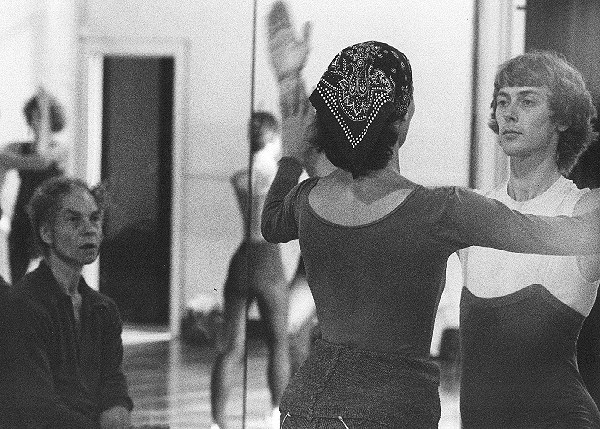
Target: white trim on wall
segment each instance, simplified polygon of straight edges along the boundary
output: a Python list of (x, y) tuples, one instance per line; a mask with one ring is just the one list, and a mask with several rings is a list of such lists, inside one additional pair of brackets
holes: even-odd
[[(184, 273), (183, 260), (184, 262), (183, 222), (185, 194), (184, 180), (185, 164), (185, 151), (187, 139), (188, 85), (190, 49), (188, 40), (182, 39), (160, 38), (123, 38), (97, 37), (85, 35), (81, 37), (80, 44), (82, 51), (80, 68), (82, 85), (80, 93), (82, 107), (78, 113), (81, 126), (80, 133), (81, 149), (75, 152), (76, 175), (84, 178), (90, 183), (96, 183), (100, 180), (101, 150), (101, 134), (102, 112), (101, 105), (102, 73), (102, 60), (105, 55), (151, 56), (173, 56), (175, 65), (174, 76), (172, 170), (171, 247), (170, 296), (170, 313), (169, 328), (172, 338), (180, 334), (180, 322), (183, 310)], [(97, 264), (88, 270), (86, 277), (93, 287), (98, 287), (98, 278), (99, 268)]]
[(473, 108), (475, 112), (474, 118), (475, 124), (474, 146), (476, 153), (473, 160), (476, 164), (472, 170), (475, 176), (473, 182), (475, 187), (486, 192), (495, 188), (508, 178), (508, 159), (501, 149), (497, 142), (497, 137), (489, 128), (487, 124), (490, 114), (490, 104), (493, 93), (495, 76), (500, 64), (515, 56), (523, 53), (525, 32), (525, 16), (523, 8), (526, 0), (476, 0), (477, 15), (479, 32), (476, 36), (478, 40), (477, 47), (475, 54), (478, 58), (478, 69), (473, 72), (477, 74), (477, 88), (473, 88), (476, 94)]

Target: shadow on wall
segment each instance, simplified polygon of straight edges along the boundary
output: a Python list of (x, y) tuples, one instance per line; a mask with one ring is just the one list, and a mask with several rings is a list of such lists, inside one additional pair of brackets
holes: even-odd
[(123, 320), (127, 322), (153, 324), (167, 324), (169, 319), (169, 284), (170, 270), (168, 244), (164, 238), (158, 236), (156, 222), (149, 220), (143, 220), (122, 228), (113, 238), (107, 237), (102, 246), (100, 265), (100, 290), (115, 300), (120, 310)]

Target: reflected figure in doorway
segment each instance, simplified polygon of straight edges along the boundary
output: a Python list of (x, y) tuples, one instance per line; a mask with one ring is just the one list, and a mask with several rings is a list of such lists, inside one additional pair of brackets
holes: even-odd
[(5, 158), (18, 161), (18, 163), (12, 162), (9, 168), (17, 168), (19, 175), (20, 183), (12, 215), (8, 241), (10, 274), (12, 283), (16, 283), (26, 273), (31, 261), (40, 256), (34, 240), (26, 211), (26, 206), (37, 186), (47, 179), (64, 173), (68, 154), (66, 149), (53, 137), (55, 133), (62, 131), (66, 122), (65, 114), (61, 105), (44, 89), (40, 88), (34, 96), (28, 100), (23, 109), (24, 117), (34, 137), (29, 141), (13, 142), (6, 145), (0, 154), (0, 162)]
[(227, 400), (243, 361), (246, 332), (246, 308), (256, 299), (264, 325), (268, 351), (268, 365), (267, 376), (271, 399), (271, 411), (267, 418), (278, 427), (279, 416), (278, 411), (279, 401), (289, 378), (290, 370), (289, 347), (287, 326), (288, 322), (288, 287), (279, 245), (265, 242), (260, 230), (260, 216), (266, 195), (277, 170), (277, 162), (280, 156), (280, 134), (279, 123), (273, 115), (267, 112), (259, 111), (253, 113), (249, 126), (250, 148), (253, 160), (252, 179), (252, 198), (249, 193), (248, 180), (248, 170), (244, 169), (233, 174), (231, 180), (246, 229), (245, 238), (231, 259), (224, 289), (224, 330), (223, 334), (224, 350), (218, 355), (213, 368), (211, 384), (211, 400), (213, 428), (227, 429), (226, 408)]

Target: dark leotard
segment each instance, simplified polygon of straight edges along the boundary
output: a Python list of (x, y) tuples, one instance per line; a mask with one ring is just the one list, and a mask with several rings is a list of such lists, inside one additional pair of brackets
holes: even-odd
[(479, 298), (464, 287), (461, 302), (461, 349), (462, 353), (461, 412), (464, 429), (562, 428), (567, 429), (600, 428), (600, 418), (595, 404), (587, 391), (577, 370), (575, 349), (578, 334), (585, 317), (557, 299), (546, 288), (536, 283), (507, 295), (490, 298)]

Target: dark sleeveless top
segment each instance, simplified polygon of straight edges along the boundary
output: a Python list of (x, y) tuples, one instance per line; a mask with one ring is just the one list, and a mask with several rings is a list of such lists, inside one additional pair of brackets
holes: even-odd
[(506, 429), (515, 428), (600, 428), (600, 417), (595, 404), (585, 388), (577, 370), (576, 357), (576, 341), (584, 319), (582, 315), (556, 298), (545, 288), (538, 284), (533, 284), (508, 295), (490, 298), (481, 298), (472, 294), (467, 288), (463, 288), (460, 319), (462, 363), (461, 390), (460, 403), (463, 429), (500, 428)]
[[(15, 204), (14, 210), (13, 219), (18, 218), (19, 221), (24, 217), (26, 221), (27, 219), (25, 208), (36, 188), (44, 181), (49, 178), (63, 174), (63, 172), (56, 163), (52, 163), (49, 167), (43, 170), (32, 170), (24, 169), (19, 171), (20, 184)], [(28, 155), (34, 153), (34, 147), (33, 143), (23, 143), (21, 153), (24, 155)]]

